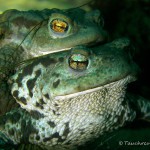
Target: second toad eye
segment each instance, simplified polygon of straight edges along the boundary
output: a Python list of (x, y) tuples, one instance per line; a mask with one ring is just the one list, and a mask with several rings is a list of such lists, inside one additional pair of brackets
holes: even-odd
[(50, 27), (54, 32), (59, 33), (63, 33), (67, 32), (68, 28), (68, 26), (67, 22), (64, 21), (59, 19), (55, 19), (51, 21), (50, 26)]
[(87, 69), (88, 63), (88, 57), (82, 54), (74, 54), (70, 56), (69, 60), (69, 64), (70, 68), (71, 68), (78, 71), (82, 71)]

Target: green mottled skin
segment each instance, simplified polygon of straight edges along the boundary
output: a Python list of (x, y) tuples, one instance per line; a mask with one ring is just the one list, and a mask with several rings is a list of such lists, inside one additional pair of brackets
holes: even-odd
[[(25, 60), (31, 59), (35, 57), (38, 57), (47, 53), (51, 53), (55, 51), (60, 51), (63, 49), (69, 50), (67, 48), (73, 47), (79, 44), (84, 45), (89, 45), (104, 41), (106, 38), (106, 32), (102, 28), (101, 23), (102, 19), (99, 11), (84, 12), (86, 11), (79, 9), (58, 10), (60, 9), (46, 9), (41, 11), (27, 11), (9, 10), (0, 15), (0, 90), (1, 88), (0, 95), (0, 102), (2, 107), (0, 109), (0, 115), (8, 111), (12, 107), (6, 107), (9, 103), (16, 102), (12, 98), (8, 89), (7, 80), (14, 72), (15, 67), (21, 62)], [(61, 19), (67, 22), (70, 30), (62, 36), (59, 37), (56, 33), (50, 32), (48, 23), (49, 24), (50, 20), (57, 18)], [(9, 99), (8, 96), (5, 95), (9, 95)]]
[[(90, 45), (94, 44), (98, 42), (102, 42), (106, 39), (107, 35), (105, 31), (103, 30), (101, 22), (103, 22), (99, 10), (89, 12), (85, 12), (85, 11), (78, 8), (76, 9), (61, 10), (57, 9), (45, 9), (40, 11), (36, 10), (27, 11), (9, 10), (0, 15), (0, 79), (4, 79), (15, 67), (18, 63), (28, 59), (41, 56), (56, 51), (61, 51), (65, 49), (71, 48), (77, 45)], [(64, 34), (60, 35), (58, 33), (54, 33), (50, 28), (50, 23), (53, 19), (57, 19), (64, 20), (68, 25), (68, 30)]]
[[(128, 83), (135, 81), (137, 76), (138, 68), (132, 59), (128, 51), (129, 41), (125, 39), (119, 39), (105, 45), (89, 49), (81, 46), (72, 49), (68, 51), (63, 51), (40, 57), (24, 64), (18, 68), (18, 71), (9, 79), (10, 89), (12, 94), (16, 101), (21, 107), (12, 108), (12, 109), (0, 118), (0, 138), (9, 143), (17, 144), (22, 143), (29, 143), (37, 145), (44, 149), (53, 150), (73, 149), (104, 134), (122, 126), (127, 122), (133, 121), (137, 117), (146, 118), (149, 111), (150, 105), (145, 99), (125, 92)], [(86, 54), (88, 61), (88, 65), (86, 69), (78, 71), (69, 67), (69, 57), (76, 53), (77, 54)]]

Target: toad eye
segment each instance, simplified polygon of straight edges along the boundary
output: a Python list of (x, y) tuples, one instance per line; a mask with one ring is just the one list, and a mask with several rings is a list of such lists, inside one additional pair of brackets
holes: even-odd
[(76, 22), (71, 19), (71, 18), (64, 14), (58, 13), (52, 13), (49, 18), (48, 23), (48, 29), (50, 37), (54, 39), (57, 38), (63, 38), (69, 36), (77, 31), (78, 28), (77, 27)]
[(59, 33), (63, 33), (68, 31), (68, 26), (67, 22), (64, 21), (59, 19), (55, 19), (51, 21), (50, 26), (50, 27), (54, 32)]
[(69, 64), (70, 68), (75, 69), (73, 70), (81, 71), (86, 70), (89, 62), (88, 61), (88, 57), (86, 55), (80, 54), (72, 54), (69, 58)]

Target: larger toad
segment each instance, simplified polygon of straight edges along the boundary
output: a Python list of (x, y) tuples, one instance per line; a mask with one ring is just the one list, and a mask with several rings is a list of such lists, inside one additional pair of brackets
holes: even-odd
[(133, 61), (127, 49), (129, 45), (129, 40), (121, 39), (99, 47), (88, 49), (84, 47), (76, 47), (69, 51), (58, 52), (45, 56), (36, 59), (26, 63), (18, 69), (17, 73), (10, 79), (11, 87), (11, 92), (17, 103), (19, 103), (21, 107), (12, 110), (1, 117), (0, 127), (1, 133), (1, 138), (5, 141), (10, 141), (15, 144), (24, 143), (31, 143), (39, 146), (44, 149), (52, 150), (57, 149), (74, 149), (80, 145), (82, 145), (86, 142), (98, 137), (103, 134), (123, 126), (127, 121), (132, 121), (137, 117), (147, 117), (150, 103), (143, 98), (126, 93), (127, 84), (136, 80), (138, 69), (137, 65)]

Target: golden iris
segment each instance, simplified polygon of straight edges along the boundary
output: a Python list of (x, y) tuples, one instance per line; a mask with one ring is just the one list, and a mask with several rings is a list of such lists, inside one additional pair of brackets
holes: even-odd
[(52, 21), (51, 24), (51, 29), (54, 31), (59, 33), (63, 33), (67, 31), (68, 29), (68, 25), (65, 21), (57, 19), (56, 19)]

